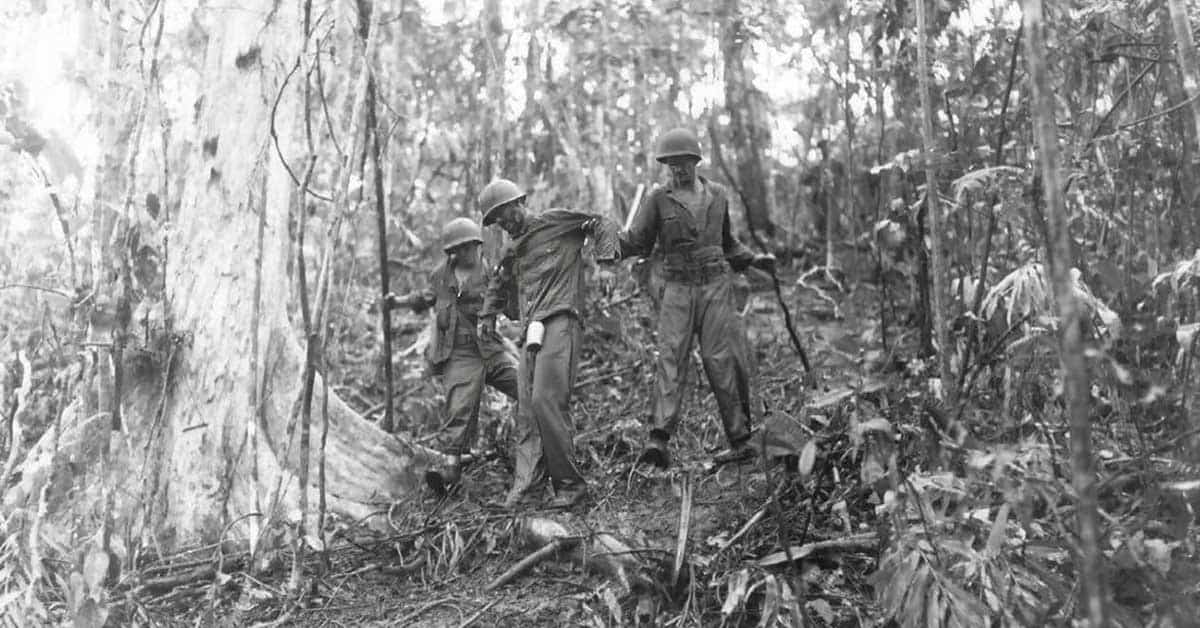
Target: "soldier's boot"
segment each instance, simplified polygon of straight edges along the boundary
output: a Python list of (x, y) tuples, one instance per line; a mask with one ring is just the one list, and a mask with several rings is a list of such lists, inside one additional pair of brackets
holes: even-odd
[(425, 479), (427, 486), (436, 494), (440, 496), (445, 495), (459, 488), (461, 484), (461, 474), (462, 456), (455, 455), (450, 457), (449, 461), (442, 466), (426, 470)]
[(636, 462), (637, 465), (651, 465), (661, 469), (667, 469), (670, 465), (670, 459), (668, 439), (663, 435), (653, 432), (644, 448), (640, 454)]
[(714, 455), (713, 460), (714, 464), (721, 465), (731, 463), (740, 463), (752, 461), (757, 457), (758, 451), (753, 445), (750, 438), (746, 438)]
[(554, 509), (571, 509), (589, 504), (591, 498), (590, 491), (587, 484), (583, 482), (573, 482), (573, 483), (561, 485), (555, 488), (555, 497), (547, 504), (547, 508)]

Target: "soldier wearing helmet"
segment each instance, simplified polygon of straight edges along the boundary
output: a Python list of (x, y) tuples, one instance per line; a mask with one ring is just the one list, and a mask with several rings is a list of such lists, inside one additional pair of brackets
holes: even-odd
[(468, 454), (476, 439), (480, 404), (485, 383), (514, 400), (518, 398), (518, 381), (516, 347), (493, 331), (487, 334), (477, 334), (478, 319), (487, 286), (487, 272), (481, 254), (481, 229), (471, 218), (459, 217), (444, 224), (441, 235), (441, 246), (446, 255), (446, 262), (431, 274), (428, 290), (401, 297), (388, 294), (389, 305), (423, 311), (432, 307), (435, 313), (434, 330), (426, 355), (434, 373), (442, 377), (446, 394), (444, 407), (448, 418), (444, 435), (449, 445), (446, 452), (449, 457), (447, 465), (426, 472), (426, 482), (437, 492), (442, 493), (460, 484), (462, 457)]
[(510, 320), (522, 322), (526, 330), (520, 358), (523, 385), (520, 405), (536, 426), (519, 435), (514, 485), (506, 503), (513, 506), (528, 486), (539, 457), (557, 495), (550, 506), (570, 508), (588, 500), (587, 484), (574, 462), (573, 429), (568, 412), (582, 339), (585, 284), (584, 244), (590, 237), (598, 242), (611, 242), (612, 253), (616, 252), (616, 225), (593, 214), (563, 209), (552, 209), (532, 215), (527, 212), (524, 192), (511, 181), (500, 179), (487, 185), (478, 198), (484, 226), (496, 224), (511, 237), (491, 281), (480, 319), (485, 334), (494, 328), (496, 314), (503, 312)]
[(637, 462), (664, 468), (669, 466), (668, 442), (680, 419), (683, 388), (694, 336), (699, 338), (699, 353), (717, 403), (729, 448), (716, 456), (717, 463), (745, 461), (756, 453), (750, 443), (749, 363), (745, 330), (735, 310), (730, 270), (739, 272), (753, 266), (767, 270), (774, 268), (774, 256), (753, 254), (731, 232), (727, 194), (722, 186), (697, 175), (696, 168), (702, 158), (699, 140), (689, 129), (673, 129), (658, 137), (655, 158), (669, 169), (669, 183), (656, 188), (643, 202), (620, 241), (622, 256), (648, 256), (657, 245), (665, 255), (664, 270), (666, 282), (659, 311), (656, 395), (648, 442)]

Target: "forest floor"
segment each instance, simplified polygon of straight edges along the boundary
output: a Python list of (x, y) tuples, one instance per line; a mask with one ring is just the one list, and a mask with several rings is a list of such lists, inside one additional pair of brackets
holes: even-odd
[[(485, 456), (466, 471), (463, 490), (445, 499), (426, 493), (376, 513), (386, 526), (334, 520), (327, 521), (325, 558), (310, 554), (305, 572), (313, 579), (299, 603), (286, 592), (291, 555), (285, 550), (250, 574), (243, 570), (141, 602), (144, 618), (168, 625), (477, 626), (849, 626), (882, 625), (903, 613), (907, 624), (981, 625), (1001, 614), (1012, 625), (1068, 625), (1072, 614), (1071, 532), (1053, 505), (1069, 486), (1065, 426), (1050, 410), (1050, 378), (1036, 375), (1045, 358), (1030, 356), (1011, 414), (1025, 419), (1004, 419), (993, 375), (982, 375), (965, 412), (969, 432), (953, 437), (937, 429), (940, 402), (930, 392), (932, 361), (917, 359), (913, 328), (890, 320), (885, 353), (880, 320), (881, 286), (851, 274), (843, 292), (816, 275), (799, 284), (797, 269), (781, 272), (782, 290), (818, 376), (809, 381), (792, 346), (768, 276), (751, 273), (743, 313), (757, 366), (752, 391), (758, 424), (793, 447), (785, 463), (712, 467), (711, 455), (725, 445), (713, 399), (698, 361), (693, 360), (682, 425), (673, 441), (673, 466), (664, 472), (635, 466), (651, 405), (653, 305), (627, 281), (601, 299), (588, 324), (572, 409), (580, 468), (592, 484), (594, 503), (570, 513), (537, 510), (538, 493), (513, 512), (498, 508), (512, 479), (504, 455)], [(1200, 572), (1189, 504), (1153, 483), (1191, 473), (1191, 465), (1144, 471), (1136, 483), (1127, 471), (1138, 450), (1164, 452), (1179, 442), (1174, 420), (1137, 410), (1138, 390), (1119, 391), (1100, 377), (1097, 384), (1127, 418), (1097, 425), (1097, 453), (1107, 464), (1100, 498), (1114, 524), (1107, 539), (1114, 599), (1125, 609), (1119, 625), (1144, 625), (1152, 614), (1195, 618)], [(439, 423), (435, 409), (422, 420), (416, 414), (439, 405), (436, 384), (417, 367), (397, 378), (413, 438), (434, 445)], [(488, 586), (539, 548), (529, 530), (551, 524), (578, 543), (498, 586)], [(481, 419), (490, 449), (503, 442), (512, 407), (492, 390)], [(956, 583), (933, 577), (927, 552), (969, 571)], [(908, 312), (904, 286), (889, 284), (893, 313)], [(374, 379), (366, 369), (342, 378), (347, 387)], [(379, 392), (363, 387), (357, 402), (366, 409)]]
[[(809, 438), (821, 440), (817, 479), (803, 478), (783, 464), (712, 467), (711, 454), (725, 445), (714, 402), (699, 364), (693, 360), (685, 418), (673, 444), (673, 465), (666, 472), (633, 465), (645, 432), (641, 420), (649, 414), (651, 397), (650, 307), (642, 298), (608, 300), (615, 305), (590, 326), (573, 406), (580, 468), (593, 485), (593, 505), (570, 513), (537, 511), (538, 494), (524, 501), (532, 504), (507, 513), (498, 508), (512, 476), (501, 456), (469, 466), (462, 491), (443, 500), (431, 495), (387, 514), (395, 534), (379, 536), (346, 526), (330, 540), (330, 565), (323, 567), (314, 559), (309, 569), (318, 573), (311, 597), (287, 611), (280, 603), (286, 567), (262, 576), (201, 615), (239, 625), (261, 622), (321, 626), (735, 625), (756, 624), (764, 614), (776, 613), (787, 626), (786, 614), (800, 608), (826, 625), (862, 625), (871, 613), (871, 589), (865, 582), (876, 561), (872, 491), (860, 488), (857, 458), (830, 429), (830, 417), (804, 405), (813, 398), (767, 276), (753, 277), (744, 319), (758, 365), (753, 394), (773, 425), (801, 426), (788, 440), (801, 446)], [(797, 285), (793, 273), (783, 279), (784, 293), (814, 366), (819, 364), (818, 391), (827, 411), (854, 396), (847, 393), (863, 383), (863, 355), (879, 342), (873, 290), (858, 289), (839, 296), (837, 320), (830, 300)], [(552, 520), (584, 535), (607, 534), (630, 547), (632, 584), (604, 569), (583, 569), (576, 560), (547, 560), (494, 591), (485, 587), (533, 550), (518, 531), (532, 519)], [(690, 494), (691, 511), (682, 571), (675, 586), (670, 584), (685, 497)], [(835, 543), (793, 563), (780, 550), (832, 539), (848, 541), (843, 547)], [(503, 402), (484, 410), (484, 422), (508, 410)], [(634, 329), (619, 330), (619, 321), (639, 320)]]

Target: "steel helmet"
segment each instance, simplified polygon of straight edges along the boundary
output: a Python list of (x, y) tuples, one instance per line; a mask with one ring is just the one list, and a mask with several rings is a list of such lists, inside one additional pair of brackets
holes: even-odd
[(481, 230), (474, 220), (464, 217), (459, 217), (450, 221), (443, 226), (441, 234), (442, 247), (443, 251), (448, 251), (458, 246), (468, 242), (482, 243)]
[(512, 181), (505, 179), (497, 179), (488, 184), (481, 192), (478, 198), (478, 202), (483, 215), (482, 225), (486, 226), (495, 221), (494, 210), (507, 203), (524, 197), (525, 193)]
[(698, 159), (702, 159), (699, 141), (693, 132), (684, 128), (677, 128), (668, 131), (659, 136), (656, 145), (656, 152), (655, 157), (657, 161), (664, 162), (667, 158), (686, 155), (693, 156)]

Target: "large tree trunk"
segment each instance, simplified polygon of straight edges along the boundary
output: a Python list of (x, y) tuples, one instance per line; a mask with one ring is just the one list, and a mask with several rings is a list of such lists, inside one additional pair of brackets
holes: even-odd
[(1022, 5), (1026, 35), (1026, 52), (1033, 95), (1031, 106), (1034, 119), (1034, 133), (1037, 143), (1050, 239), (1049, 259), (1053, 288), (1062, 328), (1060, 350), (1067, 410), (1070, 426), (1073, 483), (1078, 502), (1076, 509), (1080, 551), (1077, 568), (1081, 585), (1081, 607), (1091, 627), (1105, 626), (1098, 535), (1095, 471), (1092, 463), (1089, 407), (1090, 385), (1083, 350), (1080, 307), (1071, 280), (1071, 244), (1065, 205), (1059, 170), (1059, 151), (1055, 119), (1055, 100), (1044, 59), (1045, 41), (1042, 0), (1024, 0)]
[(934, 336), (938, 344), (939, 374), (945, 399), (952, 403), (955, 399), (954, 387), (956, 382), (952, 374), (951, 363), (954, 347), (951, 343), (947, 321), (945, 287), (949, 274), (946, 264), (943, 243), (942, 217), (938, 190), (937, 145), (933, 129), (933, 113), (931, 89), (930, 63), (928, 59), (928, 39), (925, 0), (918, 0), (916, 4), (918, 39), (918, 66), (917, 70), (921, 105), (921, 126), (923, 141), (923, 157), (926, 179), (927, 234), (930, 242), (930, 275), (932, 326)]
[(737, 181), (732, 183), (740, 187), (748, 205), (745, 209), (748, 225), (753, 234), (764, 234), (769, 238), (774, 237), (774, 229), (768, 171), (764, 163), (764, 153), (770, 142), (770, 132), (766, 122), (765, 107), (765, 95), (754, 87), (752, 77), (745, 63), (750, 34), (742, 17), (739, 0), (724, 0), (725, 22), (721, 44), (724, 61), (725, 104), (730, 116), (732, 140), (737, 158)]
[[(162, 549), (223, 538), (246, 538), (249, 517), (293, 519), (298, 518), (298, 433), (294, 429), (304, 358), (286, 313), (291, 290), (286, 271), (289, 245), (288, 209), (297, 187), (274, 155), (267, 132), (283, 74), (278, 59), (293, 60), (298, 50), (295, 3), (243, 2), (232, 20), (227, 9), (215, 8), (201, 12), (212, 26), (204, 67), (196, 140), (181, 206), (170, 232), (172, 257), (165, 288), (173, 338), (164, 338), (150, 365), (132, 369), (122, 399), (125, 421), (120, 432), (110, 432), (107, 416), (82, 416), (78, 402), (64, 417), (61, 443), (49, 432), (22, 463), (20, 482), (5, 493), (5, 507), (35, 505), (44, 500), (42, 530), (66, 545), (84, 528), (96, 525), (100, 446), (110, 442), (113, 460), (107, 482), (115, 488), (114, 529), (125, 531), (124, 544), (154, 542)], [(326, 454), (328, 504), (332, 511), (361, 519), (415, 492), (420, 471), (436, 454), (387, 434), (362, 419), (335, 396), (328, 399), (329, 439)], [(275, 115), (290, 162), (302, 163), (303, 154), (290, 154), (286, 121), (297, 120), (295, 90), (286, 90)], [(254, 321), (256, 237), (260, 213), (264, 211), (260, 319)], [(251, 347), (253, 334), (258, 334), (262, 398), (261, 420), (255, 421)], [(258, 456), (252, 456), (246, 444), (250, 431), (258, 435)], [(257, 511), (254, 497), (256, 488), (269, 497)], [(322, 404), (323, 386), (314, 385), (314, 404)]]

